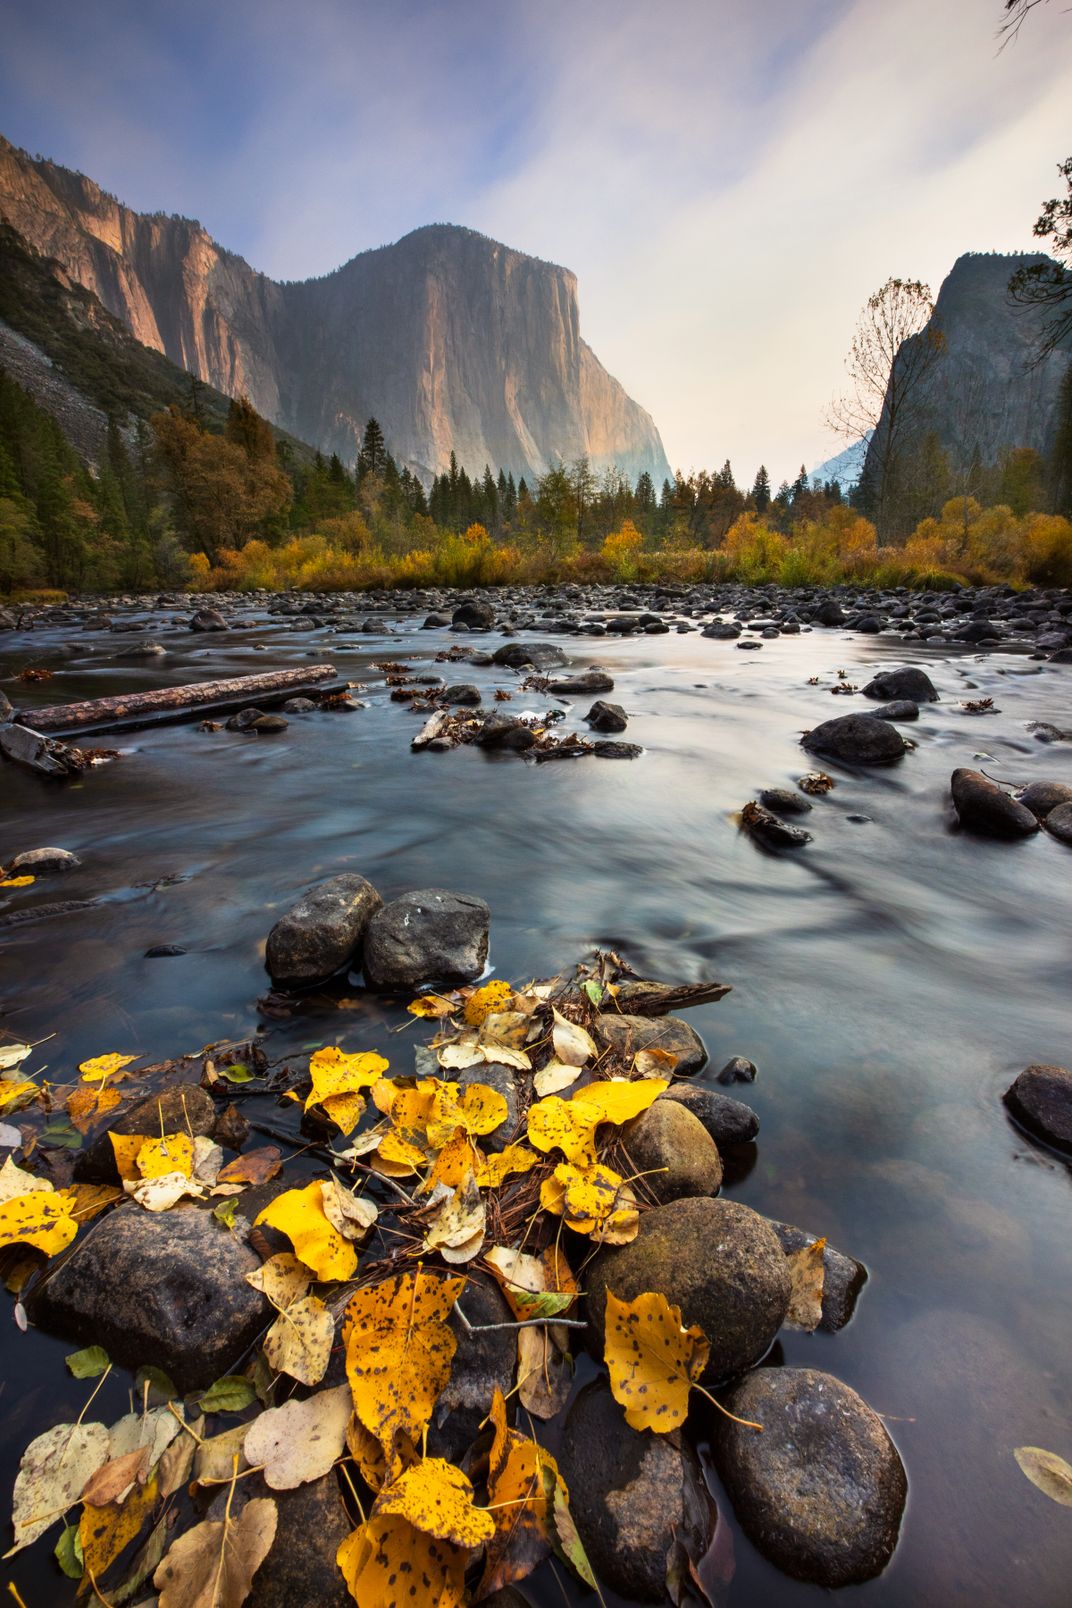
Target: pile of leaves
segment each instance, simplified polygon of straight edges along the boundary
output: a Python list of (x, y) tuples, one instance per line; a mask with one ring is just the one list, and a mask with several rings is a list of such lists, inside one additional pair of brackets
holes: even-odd
[[(616, 955), (600, 955), (573, 975), (517, 988), (501, 981), (413, 1000), (409, 1014), (435, 1025), (430, 1042), (417, 1048), (413, 1074), (392, 1076), (387, 1057), (328, 1045), (315, 1051), (298, 1083), (281, 1094), (336, 1137), (321, 1150), (327, 1169), (280, 1192), (248, 1222), (241, 1217), (242, 1193), (281, 1172), (281, 1151), (262, 1145), (225, 1164), (221, 1144), (185, 1131), (110, 1136), (120, 1184), (60, 1187), (8, 1159), (0, 1173), (0, 1236), (10, 1288), (21, 1289), (37, 1264), (66, 1250), (89, 1218), (125, 1199), (152, 1213), (212, 1209), (223, 1233), (245, 1234), (263, 1261), (247, 1278), (275, 1311), (245, 1367), (184, 1400), (156, 1367), (137, 1375), (138, 1406), (110, 1427), (87, 1418), (52, 1426), (25, 1449), (14, 1493), (15, 1552), (62, 1525), (54, 1553), (63, 1571), (118, 1608), (152, 1579), (162, 1608), (239, 1608), (275, 1539), (279, 1515), (274, 1495), (338, 1471), (353, 1523), (336, 1562), (360, 1608), (450, 1608), (522, 1579), (553, 1556), (596, 1585), (570, 1512), (569, 1490), (537, 1427), (559, 1416), (573, 1388), (572, 1342), (587, 1326), (576, 1314), (587, 1260), (600, 1246), (633, 1240), (647, 1203), (643, 1177), (632, 1174), (623, 1129), (669, 1087), (676, 1057), (660, 1048), (604, 1050), (598, 1041), (600, 1008), (654, 1015), (729, 991), (721, 984), (669, 986), (633, 978)], [(605, 1360), (611, 1389), (637, 1434), (666, 1433), (683, 1423), (708, 1355), (708, 1339), (656, 1290), (625, 1303), (607, 1295)], [(465, 1313), (469, 1281), (494, 1280), (506, 1301), (517, 1343), (514, 1383), (491, 1392), (482, 1433), (458, 1465), (428, 1452), (428, 1436), (460, 1346), (487, 1329)], [(45, 1104), (83, 1134), (117, 1111), (134, 1059), (114, 1052), (83, 1063), (71, 1093), (22, 1073), (33, 1046), (0, 1048), (6, 1111)], [(794, 1322), (813, 1329), (821, 1316), (822, 1241), (797, 1257)], [(203, 1081), (216, 1091), (260, 1080), (261, 1071), (220, 1052), (204, 1061)], [(514, 1071), (520, 1098), (514, 1131), (502, 1133), (510, 1103), (479, 1071), (486, 1065)], [(76, 1378), (106, 1377), (112, 1364), (98, 1345), (66, 1359)], [(324, 1385), (333, 1353), (341, 1347), (346, 1383)], [(28, 1160), (45, 1134), (16, 1129)], [(511, 1424), (512, 1397), (527, 1416), (528, 1433)], [(243, 1421), (221, 1430), (215, 1416), (237, 1413)]]

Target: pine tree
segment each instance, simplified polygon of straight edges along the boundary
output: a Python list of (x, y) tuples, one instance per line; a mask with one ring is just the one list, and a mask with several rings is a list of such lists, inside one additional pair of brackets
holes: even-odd
[(359, 479), (363, 479), (370, 474), (382, 474), (386, 468), (388, 454), (381, 426), (374, 417), (370, 417), (366, 425), (357, 465)]
[(756, 475), (752, 490), (752, 496), (757, 512), (763, 514), (771, 504), (771, 492), (770, 477), (765, 465), (761, 465)]

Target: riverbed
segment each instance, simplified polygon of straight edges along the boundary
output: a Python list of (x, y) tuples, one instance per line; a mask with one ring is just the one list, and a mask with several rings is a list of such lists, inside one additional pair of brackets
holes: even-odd
[[(1072, 668), (1010, 653), (821, 629), (764, 641), (760, 652), (690, 633), (593, 640), (550, 634), (577, 668), (596, 662), (611, 674), (641, 758), (537, 764), (468, 746), (448, 753), (411, 753), (421, 718), (390, 697), (383, 662), (514, 692), (507, 710), (563, 708), (562, 731), (579, 730), (590, 701), (522, 691), (514, 671), (435, 662), (452, 645), (501, 642), (420, 629), (420, 616), (390, 617), (390, 637), (304, 627), (251, 605), (234, 629), (208, 637), (165, 635), (166, 657), (134, 662), (114, 656), (135, 638), (69, 624), (4, 635), (0, 683), (15, 704), (45, 704), (326, 661), (356, 685), (357, 710), (296, 715), (278, 736), (203, 729), (194, 721), (103, 738), (121, 757), (58, 785), (3, 766), (0, 859), (47, 844), (75, 852), (79, 869), (0, 893), (0, 918), (60, 900), (93, 901), (85, 908), (0, 929), (1, 1023), (7, 1038), (43, 1040), (58, 1081), (85, 1058), (113, 1050), (153, 1061), (262, 1031), (272, 1059), (330, 1042), (380, 1051), (408, 1072), (413, 1040), (404, 1011), (349, 986), (324, 993), (288, 1019), (265, 1013), (264, 940), (274, 921), (309, 885), (345, 870), (363, 873), (385, 897), (434, 886), (480, 895), (492, 907), (490, 969), (511, 981), (553, 975), (597, 947), (619, 950), (640, 974), (679, 982), (719, 977), (733, 993), (688, 1015), (710, 1050), (709, 1077), (736, 1054), (760, 1069), (745, 1097), (762, 1119), (758, 1145), (726, 1178), (733, 1199), (823, 1236), (869, 1269), (854, 1320), (838, 1335), (782, 1333), (775, 1356), (835, 1373), (883, 1415), (907, 1468), (911, 1492), (900, 1545), (884, 1575), (839, 1597), (879, 1608), (1058, 1608), (1072, 1572), (1072, 1518), (1024, 1480), (1012, 1449), (1041, 1445), (1072, 1459), (1070, 1169), (1009, 1124), (1000, 1095), (1023, 1066), (1072, 1058), (1072, 851), (1044, 833), (1008, 844), (957, 830), (948, 800), (950, 771), (965, 764), (1009, 781), (1072, 780), (1072, 742), (1040, 742), (1031, 722), (1071, 726)], [(791, 786), (815, 763), (799, 746), (800, 733), (867, 700), (830, 694), (839, 670), (861, 685), (878, 667), (924, 665), (941, 696), (901, 731), (917, 745), (896, 766), (854, 772), (826, 764), (836, 784), (803, 821), (814, 840), (799, 852), (766, 852), (740, 830), (736, 814), (762, 787)], [(5, 1509), (24, 1443), (87, 1396), (61, 1368), (68, 1345), (16, 1327), (5, 1303), (0, 1503)], [(723, 1499), (737, 1557), (729, 1608), (803, 1608), (821, 1593), (778, 1574), (738, 1531)], [(30, 1608), (74, 1599), (40, 1543), (17, 1559), (12, 1575)], [(127, 1382), (111, 1378), (97, 1403), (102, 1418), (125, 1410)], [(54, 671), (45, 684), (12, 680), (27, 665)], [(552, 1580), (530, 1594), (535, 1604), (562, 1602)], [(987, 698), (998, 712), (970, 716), (959, 703)], [(169, 944), (184, 954), (145, 959), (147, 949)]]

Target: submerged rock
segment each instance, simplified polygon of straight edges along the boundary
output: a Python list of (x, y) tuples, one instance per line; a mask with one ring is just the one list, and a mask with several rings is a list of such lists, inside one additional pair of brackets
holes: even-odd
[(1072, 1152), (1072, 1070), (1052, 1065), (1032, 1065), (1020, 1073), (1004, 1095), (1004, 1101), (1014, 1119), (1035, 1136), (1067, 1152)]
[(731, 1085), (738, 1082), (753, 1083), (757, 1075), (757, 1068), (752, 1061), (744, 1057), (736, 1056), (727, 1062), (720, 1070), (717, 1075), (717, 1081), (723, 1085)]
[(874, 718), (895, 722), (915, 721), (919, 718), (919, 704), (911, 700), (903, 699), (890, 702), (871, 711)]
[(408, 989), (424, 983), (458, 984), (471, 981), (483, 973), (488, 953), (490, 909), (480, 898), (437, 888), (409, 892), (378, 910), (369, 923), (364, 942), (364, 973), (369, 986), (383, 990)]
[(560, 694), (577, 694), (606, 692), (614, 690), (614, 682), (611, 676), (602, 670), (593, 668), (572, 676), (553, 679), (548, 684), (548, 691)]
[(1072, 845), (1072, 804), (1060, 804), (1048, 813), (1046, 820), (1046, 827), (1050, 834), (1066, 844)]
[(825, 721), (804, 735), (800, 742), (806, 750), (828, 758), (850, 763), (874, 765), (892, 763), (906, 752), (906, 744), (892, 724), (869, 714), (850, 714)]
[(538, 671), (561, 666), (567, 663), (567, 655), (553, 643), (524, 643), (512, 642), (499, 647), (492, 655), (492, 663), (513, 668), (530, 666)]
[(1053, 810), (1065, 804), (1072, 804), (1072, 786), (1061, 782), (1039, 781), (1030, 784), (1016, 794), (1017, 801), (1028, 809), (1040, 820), (1046, 819)]
[(706, 1128), (684, 1104), (656, 1099), (653, 1105), (622, 1129), (622, 1141), (632, 1164), (631, 1171), (645, 1174), (641, 1186), (641, 1195), (651, 1194), (661, 1205), (683, 1197), (715, 1196), (721, 1186), (723, 1170), (717, 1146)]
[(782, 820), (768, 808), (752, 801), (745, 805), (741, 813), (741, 824), (750, 836), (766, 846), (775, 848), (788, 847), (801, 847), (812, 841), (812, 835), (801, 827), (792, 825)]
[(710, 1542), (713, 1520), (698, 1461), (679, 1431), (663, 1434), (639, 1434), (628, 1426), (622, 1409), (601, 1381), (583, 1389), (568, 1412), (558, 1462), (570, 1493), (571, 1512), (598, 1580), (615, 1592), (633, 1602), (662, 1603), (667, 1602), (667, 1567), (676, 1536), (692, 1557), (701, 1558)]
[(893, 700), (910, 700), (916, 704), (938, 701), (938, 694), (926, 672), (916, 665), (878, 672), (862, 690), (864, 696), (882, 701)]
[(609, 740), (602, 740), (594, 743), (592, 750), (594, 756), (611, 759), (633, 759), (642, 755), (643, 750), (642, 746), (628, 742)]
[(274, 983), (283, 987), (306, 987), (325, 981), (345, 966), (360, 965), (361, 946), (371, 919), (382, 906), (382, 898), (366, 879), (354, 873), (345, 873), (320, 884), (300, 899), (270, 930), (266, 948), (266, 965)]
[(30, 1296), (26, 1307), (33, 1323), (65, 1337), (103, 1346), (114, 1361), (132, 1369), (144, 1364), (162, 1367), (182, 1393), (203, 1388), (231, 1370), (271, 1318), (271, 1307), (264, 1297), (245, 1282), (245, 1274), (259, 1268), (262, 1259), (203, 1208), (178, 1206), (161, 1213), (150, 1213), (133, 1204), (120, 1207), (98, 1220)]
[(978, 771), (961, 767), (952, 772), (951, 783), (952, 801), (961, 825), (983, 835), (1002, 838), (1014, 838), (1028, 836), (1038, 831), (1040, 823), (1032, 811)]
[(637, 1238), (625, 1247), (602, 1249), (590, 1264), (586, 1280), (589, 1344), (595, 1355), (602, 1357), (607, 1289), (628, 1301), (647, 1291), (659, 1291), (681, 1309), (684, 1325), (699, 1324), (711, 1343), (709, 1362), (703, 1377), (709, 1383), (734, 1377), (758, 1362), (771, 1345), (787, 1314), (790, 1296), (789, 1265), (771, 1225), (748, 1207), (728, 1200), (700, 1197), (677, 1200), (642, 1213)]
[(907, 1494), (907, 1479), (898, 1453), (881, 1420), (854, 1391), (830, 1375), (812, 1369), (764, 1368), (750, 1375), (724, 1400), (731, 1413), (763, 1424), (762, 1434), (720, 1416), (713, 1427), (716, 1461), (743, 1529), (762, 1554), (790, 1576), (831, 1588), (863, 1582), (882, 1572), (896, 1547)]
[(656, 1048), (677, 1056), (677, 1061), (673, 1070), (680, 1075), (688, 1075), (702, 1069), (707, 1060), (707, 1052), (702, 1040), (689, 1024), (675, 1016), (652, 1018), (624, 1013), (604, 1012), (596, 1018), (595, 1031), (603, 1044), (630, 1058), (642, 1050)]

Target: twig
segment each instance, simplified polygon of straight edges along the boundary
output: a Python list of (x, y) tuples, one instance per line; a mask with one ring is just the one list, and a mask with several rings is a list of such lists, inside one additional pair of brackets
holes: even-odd
[(496, 1323), (476, 1325), (471, 1324), (458, 1303), (455, 1302), (454, 1311), (460, 1319), (467, 1333), (474, 1334), (496, 1331), (517, 1330), (522, 1328), (559, 1326), (577, 1329), (584, 1329), (589, 1326), (585, 1320), (575, 1320), (559, 1317), (536, 1318), (525, 1320), (500, 1322)]

